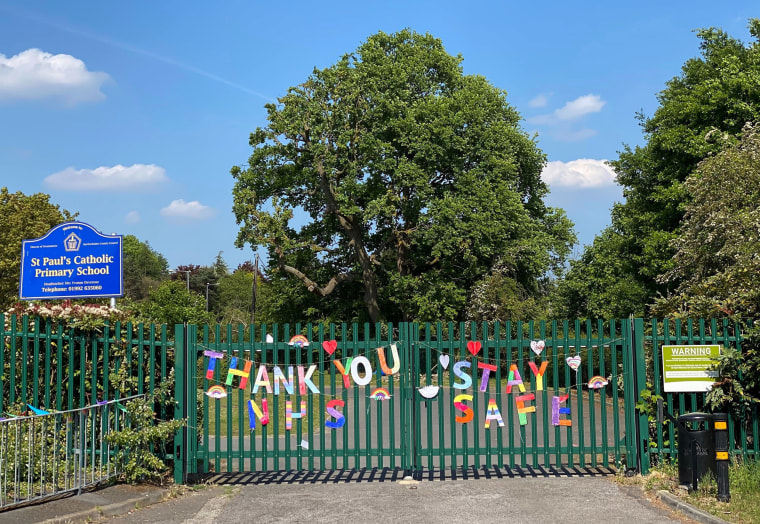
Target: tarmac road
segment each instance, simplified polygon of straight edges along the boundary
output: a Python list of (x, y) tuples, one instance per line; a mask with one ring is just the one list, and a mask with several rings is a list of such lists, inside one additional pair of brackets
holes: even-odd
[(392, 522), (438, 523), (443, 520), (447, 522), (509, 522), (545, 524), (549, 522), (577, 523), (608, 522), (666, 523), (691, 521), (653, 506), (634, 492), (603, 476), (584, 476), (539, 477), (422, 482), (407, 484), (393, 481), (383, 482), (254, 483), (219, 486), (109, 520), (108, 523), (180, 523), (307, 522), (311, 523), (342, 522), (361, 523)]

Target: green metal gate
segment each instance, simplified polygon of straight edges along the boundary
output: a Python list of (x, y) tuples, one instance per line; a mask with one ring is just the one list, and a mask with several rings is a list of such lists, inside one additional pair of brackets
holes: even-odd
[(646, 443), (636, 431), (642, 417), (634, 410), (637, 374), (640, 385), (644, 369), (636, 370), (634, 332), (641, 321), (618, 321), (413, 324), (262, 326), (261, 331), (219, 326), (176, 326), (178, 417), (188, 418), (188, 427), (175, 440), (175, 480), (182, 482), (190, 475), (218, 472), (309, 470), (387, 469), (413, 473), (476, 468), (583, 468), (637, 466), (641, 446)]

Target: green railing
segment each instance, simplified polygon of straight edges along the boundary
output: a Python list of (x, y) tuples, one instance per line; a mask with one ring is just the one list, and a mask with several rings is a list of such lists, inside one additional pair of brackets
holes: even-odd
[[(600, 322), (518, 322), (502, 324), (363, 324), (272, 326), (250, 331), (243, 327), (177, 326), (177, 397), (180, 401), (179, 415), (193, 422), (175, 440), (175, 455), (186, 458), (175, 463), (175, 479), (182, 482), (188, 474), (243, 471), (399, 468), (408, 471), (478, 467), (607, 467), (631, 461), (637, 452), (634, 373), (633, 324), (632, 320)], [(564, 395), (562, 420), (572, 420), (571, 425), (555, 425), (555, 399)], [(512, 365), (523, 380), (524, 393), (517, 384), (506, 393)], [(601, 376), (609, 384), (598, 390), (586, 387), (592, 376)], [(265, 391), (263, 368), (273, 389), (275, 380), (281, 385), (279, 396)], [(314, 365), (313, 390), (298, 378)], [(425, 399), (418, 390), (425, 386), (438, 387), (435, 398)], [(294, 335), (303, 335), (310, 345), (302, 348), (289, 344)], [(259, 415), (266, 399), (270, 422), (264, 425)], [(240, 389), (240, 371), (249, 365), (246, 385)], [(566, 361), (579, 356), (580, 368), (575, 372)], [(284, 389), (292, 366), (293, 394)], [(223, 399), (208, 396), (214, 389), (228, 394)], [(544, 350), (531, 352), (531, 344), (543, 341)], [(469, 344), (480, 343), (479, 351), (470, 351)], [(516, 401), (523, 395), (534, 395), (530, 400)], [(464, 387), (464, 375), (468, 373), (471, 383)], [(396, 369), (394, 345), (400, 361)]]
[[(27, 404), (43, 409), (59, 411), (77, 409), (103, 401), (118, 399), (126, 394), (137, 395), (152, 392), (157, 381), (164, 380), (174, 365), (173, 343), (169, 338), (166, 326), (123, 323), (106, 324), (97, 332), (91, 331), (85, 332), (65, 327), (64, 323), (37, 317), (0, 316), (3, 344), (0, 353), (0, 368), (2, 375), (0, 382), (0, 412), (18, 415), (27, 410)], [(112, 374), (123, 382), (117, 385), (112, 382)]]
[[(645, 343), (642, 352), (647, 371), (646, 386), (653, 394), (663, 397), (665, 408), (673, 416), (705, 410), (706, 393), (664, 393), (663, 382), (663, 367), (661, 347), (665, 345), (708, 344), (717, 344), (723, 347), (742, 349), (742, 340), (743, 324), (726, 319), (696, 320), (651, 320), (642, 328), (645, 332)], [(730, 450), (732, 454), (747, 457), (758, 457), (760, 448), (759, 413), (756, 405), (750, 417), (744, 418), (729, 417), (728, 425)], [(650, 424), (649, 454), (664, 459), (677, 457), (677, 433), (670, 422), (660, 425), (653, 421)]]

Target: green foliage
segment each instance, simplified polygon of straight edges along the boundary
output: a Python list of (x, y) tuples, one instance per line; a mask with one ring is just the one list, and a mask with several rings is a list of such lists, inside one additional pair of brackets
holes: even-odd
[(178, 281), (164, 281), (155, 289), (150, 291), (147, 300), (132, 305), (135, 315), (142, 321), (162, 324), (164, 323), (172, 326), (186, 322), (194, 324), (204, 324), (209, 322), (210, 318), (205, 309), (205, 297), (191, 291), (187, 291), (185, 283)]
[(97, 304), (82, 304), (73, 302), (69, 300), (65, 300), (58, 303), (43, 303), (29, 302), (17, 303), (5, 313), (6, 317), (16, 314), (19, 322), (24, 315), (42, 317), (54, 323), (60, 323), (69, 328), (73, 328), (81, 331), (102, 334), (103, 328), (106, 323), (112, 323), (129, 319), (129, 314), (123, 310), (112, 309), (108, 306)]
[[(647, 141), (644, 146), (624, 149), (612, 164), (624, 189), (625, 202), (615, 206), (612, 213), (612, 225), (602, 236), (604, 245), (596, 245), (592, 267), (603, 268), (608, 255), (617, 260), (609, 271), (612, 276), (601, 284), (600, 289), (607, 289), (606, 283), (618, 281), (626, 288), (626, 301), (633, 300), (628, 308), (633, 313), (643, 312), (658, 294), (666, 295), (679, 284), (677, 279), (658, 280), (658, 275), (669, 274), (679, 262), (672, 260), (675, 250), (672, 241), (678, 236), (689, 194), (684, 182), (702, 160), (737, 141), (744, 124), (760, 120), (760, 19), (751, 19), (748, 29), (756, 42), (747, 46), (717, 28), (699, 30), (701, 56), (687, 60), (680, 74), (669, 81), (658, 97), (660, 104), (652, 117), (638, 116)], [(605, 298), (594, 295), (588, 299), (592, 302), (603, 303)], [(583, 310), (583, 304), (570, 303), (570, 309)], [(582, 272), (587, 268), (582, 264), (576, 271)], [(568, 298), (581, 299), (578, 295), (569, 294)], [(585, 279), (580, 276), (574, 279), (581, 282)]]
[[(171, 462), (166, 462), (163, 457), (170, 452), (174, 436), (179, 429), (184, 426), (185, 421), (170, 419), (161, 421), (157, 416), (156, 411), (173, 413), (176, 403), (174, 399), (174, 371), (172, 370), (168, 377), (157, 385), (152, 394), (125, 402), (126, 415), (128, 422), (122, 430), (109, 433), (106, 437), (106, 442), (117, 449), (116, 461), (123, 472), (126, 481), (132, 483), (151, 481), (161, 481), (171, 466)], [(115, 383), (128, 384), (127, 374), (120, 372), (112, 374), (111, 378)]]
[(624, 318), (631, 315), (644, 316), (644, 305), (648, 300), (649, 294), (645, 286), (635, 278), (630, 257), (625, 255), (625, 241), (622, 235), (608, 228), (595, 238), (591, 245), (587, 246), (579, 259), (571, 261), (569, 273), (559, 281), (555, 296), (556, 316), (560, 318)]
[[(246, 269), (237, 269), (232, 273), (220, 278), (218, 287), (219, 307), (217, 314), (218, 321), (223, 324), (241, 324), (248, 325), (251, 320), (254, 280), (254, 274)], [(256, 280), (256, 305), (255, 320), (257, 324), (275, 322), (272, 313), (272, 285), (260, 273)], [(303, 317), (294, 322), (304, 321)]]
[(742, 138), (735, 144), (727, 144), (721, 152), (702, 161), (696, 172), (686, 180), (684, 186), (690, 198), (679, 236), (672, 244), (676, 251), (674, 267), (659, 279), (665, 283), (676, 283), (677, 287), (672, 294), (659, 300), (656, 309), (660, 314), (671, 315), (709, 317), (728, 315), (757, 319), (760, 315), (760, 201), (760, 134), (757, 127), (748, 124), (744, 128)]
[(529, 319), (537, 320), (547, 318), (547, 299), (536, 294), (532, 295), (518, 282), (512, 277), (507, 269), (497, 265), (496, 269), (473, 286), (467, 305), (467, 320), (480, 321), (499, 321)]
[[(657, 431), (660, 426), (657, 419), (658, 409), (657, 410), (658, 401), (664, 401), (663, 397), (654, 393), (652, 389), (652, 385), (648, 383), (647, 388), (640, 392), (639, 399), (635, 405), (636, 409), (641, 413), (646, 415), (648, 420), (648, 430), (650, 447), (655, 447), (658, 445), (657, 438)], [(665, 418), (662, 422), (663, 426), (671, 422)]]
[[(513, 279), (532, 294), (547, 271), (559, 271), (574, 239), (571, 224), (563, 212), (546, 207), (542, 201), (549, 188), (539, 178), (546, 159), (535, 143), (520, 127), (520, 115), (507, 103), (506, 94), (481, 77), (463, 75), (460, 57), (449, 56), (438, 39), (406, 30), (393, 34), (377, 33), (330, 68), (315, 71), (303, 84), (290, 88), (277, 104), (267, 104), (269, 124), (250, 135), (253, 152), (246, 169), (234, 167), (234, 210), (240, 229), (236, 245), (267, 246), (272, 266), (268, 272), (275, 288), (301, 286), (311, 297), (299, 291), (284, 292), (290, 303), (316, 317), (358, 321), (386, 319), (438, 320), (463, 318), (469, 291), (501, 261), (514, 269)], [(300, 229), (291, 224), (296, 208), (304, 211), (308, 219)]]
[(152, 249), (147, 242), (142, 242), (133, 235), (124, 235), (122, 244), (123, 256), (123, 273), (125, 297), (136, 300), (143, 299), (148, 296), (150, 290), (168, 277), (168, 262), (164, 256)]
[(10, 193), (7, 188), (0, 188), (0, 309), (4, 310), (18, 300), (18, 296), (20, 272), (20, 257), (22, 240), (38, 238), (42, 236), (55, 226), (61, 223), (75, 219), (76, 215), (64, 210), (49, 202), (49, 195), (38, 193), (27, 196), (20, 192)]
[(736, 420), (752, 420), (754, 410), (760, 401), (760, 340), (757, 335), (745, 339), (742, 352), (732, 348), (724, 348), (714, 367), (718, 375), (716, 382), (712, 389), (707, 393), (706, 402), (712, 411), (727, 411), (733, 414)]

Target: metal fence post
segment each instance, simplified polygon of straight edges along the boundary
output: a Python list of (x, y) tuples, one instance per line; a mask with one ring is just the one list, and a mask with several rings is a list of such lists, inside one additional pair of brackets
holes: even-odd
[[(646, 378), (645, 340), (644, 333), (644, 321), (640, 318), (631, 319), (632, 325), (633, 366), (632, 371), (633, 375), (634, 390), (633, 397), (637, 403), (641, 400), (641, 392), (647, 387)], [(637, 457), (637, 468), (640, 474), (644, 475), (648, 474), (650, 465), (649, 454), (649, 425), (648, 416), (644, 413), (637, 410), (635, 414), (636, 451)]]
[[(185, 366), (187, 349), (187, 339), (188, 325), (175, 325), (175, 399), (176, 403), (174, 415), (175, 420), (183, 420), (186, 416), (187, 407), (186, 404), (186, 391), (185, 378), (186, 370)], [(184, 462), (186, 458), (186, 428), (182, 427), (176, 432), (174, 443), (174, 483), (179, 484), (185, 483), (186, 478), (186, 470)]]

